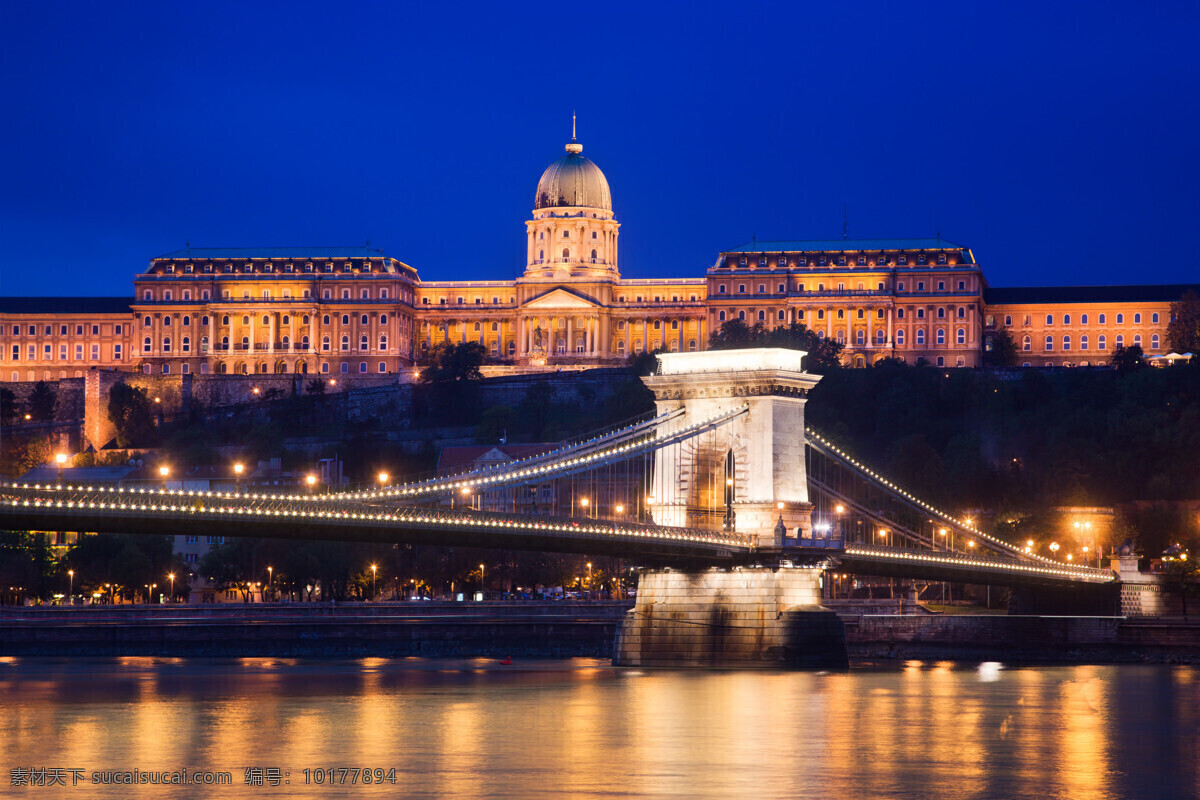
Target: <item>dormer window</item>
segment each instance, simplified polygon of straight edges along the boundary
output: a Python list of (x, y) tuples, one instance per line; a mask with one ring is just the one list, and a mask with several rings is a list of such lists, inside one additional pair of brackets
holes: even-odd
[(807, 257), (799, 257), (797, 261), (798, 266), (807, 266)]
[(906, 255), (901, 255), (897, 257), (897, 265), (907, 265), (907, 259)]
[(857, 266), (867, 266), (867, 260), (865, 256), (859, 256), (857, 260)]
[(765, 256), (759, 258), (758, 264), (759, 268), (767, 268), (767, 260)]
[(938, 265), (947, 265), (947, 259), (946, 254), (940, 253), (938, 256)]
[(307, 272), (312, 272), (313, 270), (313, 264), (311, 263), (306, 263), (304, 266), (304, 271)]
[(170, 273), (174, 273), (175, 269), (174, 264), (167, 264), (165, 270), (165, 272)]
[(212, 265), (210, 264), (205, 264), (204, 267), (204, 272), (207, 273), (211, 273), (213, 269)]
[(228, 263), (224, 265), (224, 272), (228, 273), (232, 273), (233, 269), (233, 265)]
[(350, 273), (352, 270), (352, 263), (348, 262), (343, 265), (343, 273)]
[(193, 273), (194, 271), (194, 265), (190, 264), (189, 264), (185, 266), (185, 272), (189, 274)]
[(748, 263), (746, 257), (741, 257), (739, 260), (739, 266), (742, 268), (746, 268)]
[(827, 265), (827, 261), (825, 257), (824, 258), (823, 256), (818, 258), (818, 266), (819, 266), (823, 267)]
[(273, 272), (273, 265), (269, 263), (264, 265), (264, 272)]
[(918, 265), (926, 265), (927, 261), (926, 255), (920, 254), (918, 257)]
[(847, 261), (846, 256), (838, 256), (838, 266), (847, 266)]

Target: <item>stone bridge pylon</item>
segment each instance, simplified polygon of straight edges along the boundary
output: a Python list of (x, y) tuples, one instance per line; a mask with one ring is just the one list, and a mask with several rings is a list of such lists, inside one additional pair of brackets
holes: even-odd
[[(781, 547), (799, 535), (811, 535), (811, 512), (806, 475), (804, 409), (808, 392), (821, 378), (803, 371), (804, 352), (786, 349), (754, 349), (660, 354), (658, 373), (642, 379), (655, 395), (659, 415), (682, 408), (685, 412), (671, 421), (671, 429), (683, 428), (746, 407), (742, 414), (681, 446), (656, 450), (651, 489), (653, 518), (657, 524), (684, 527), (722, 527), (756, 537), (760, 547)], [(696, 516), (707, 513), (708, 520)]]

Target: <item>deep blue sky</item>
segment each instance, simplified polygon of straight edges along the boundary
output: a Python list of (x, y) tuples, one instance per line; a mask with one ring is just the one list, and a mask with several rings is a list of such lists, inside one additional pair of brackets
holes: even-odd
[(430, 279), (513, 278), (524, 266), (524, 230), (541, 170), (561, 154), (575, 109), (584, 150), (608, 175), (620, 223), (622, 272), (629, 277), (701, 276), (720, 250), (759, 239), (837, 238), (847, 209), (851, 238), (942, 236), (972, 247), (992, 286), (1196, 281), (1200, 257), (1200, 3), (948, 3), (917, 8), (912, 3), (453, 3), (39, 2), (5, 3), (0, 20), (0, 294), (124, 295), (149, 258), (185, 246), (361, 245), (368, 240)]

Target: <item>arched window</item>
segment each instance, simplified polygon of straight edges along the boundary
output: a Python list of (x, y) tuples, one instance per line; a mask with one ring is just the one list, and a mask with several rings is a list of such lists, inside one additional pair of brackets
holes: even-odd
[(343, 314), (341, 318), (341, 324), (344, 326), (349, 325), (349, 315), (348, 315)]
[(326, 314), (327, 315), (323, 315), (322, 322), (323, 325), (330, 325), (330, 316)]
[(1106, 350), (1106, 339), (1105, 335), (1098, 335), (1097, 340), (1097, 349), (1101, 351)]
[(184, 336), (181, 340), (181, 352), (185, 353), (190, 352), (190, 337)]
[(1044, 347), (1045, 351), (1053, 351), (1053, 338), (1050, 334), (1045, 337)]
[(168, 336), (163, 338), (163, 342), (162, 349), (163, 352), (171, 352), (171, 338)]
[(1070, 314), (1063, 314), (1063, 325), (1071, 325), (1071, 319)]
[(360, 325), (364, 326), (369, 324), (368, 315), (362, 314), (360, 318)]
[(387, 335), (380, 335), (379, 340), (379, 351), (386, 351), (387, 347)]
[(567, 345), (565, 338), (558, 338), (556, 345), (556, 352), (560, 354), (565, 354)]
[(740, 321), (745, 321), (746, 315), (744, 310), (740, 310), (738, 313), (738, 317)]
[(228, 326), (230, 323), (230, 318), (227, 314), (222, 317), (222, 323), (220, 323), (224, 326)]
[(876, 329), (874, 336), (874, 341), (876, 345), (884, 345), (886, 342), (886, 332), (881, 329)]
[(1118, 313), (1116, 316), (1116, 324), (1124, 324), (1124, 318), (1123, 313)]
[(1139, 348), (1142, 344), (1142, 338), (1141, 334), (1134, 334), (1133, 339), (1133, 346), (1138, 346)]
[(860, 347), (865, 345), (865, 331), (861, 330), (856, 331), (855, 338), (855, 344)]
[(965, 319), (965, 307), (960, 306), (957, 310), (957, 318), (961, 319)]
[(229, 349), (229, 336), (224, 336), (221, 340), (221, 349), (225, 351)]
[(151, 338), (147, 336), (144, 338), (143, 345), (143, 353), (150, 353), (152, 349)]
[(1139, 313), (1135, 313), (1134, 316), (1134, 324), (1141, 324), (1141, 314)]
[(148, 315), (144, 317), (144, 321), (143, 323), (144, 327), (152, 327), (152, 318)]
[(688, 343), (688, 351), (696, 351), (697, 347), (697, 343), (695, 339), (690, 339)]
[(1080, 324), (1083, 325), (1087, 325), (1088, 323), (1088, 316), (1085, 312), (1084, 314), (1081, 314)]
[(209, 349), (209, 336), (203, 336), (200, 341), (201, 352), (207, 353)]
[(322, 351), (330, 351), (331, 347), (331, 342), (329, 336), (322, 336)]
[(940, 306), (937, 310), (937, 319), (945, 319), (945, 308)]
[(1081, 335), (1080, 338), (1079, 348), (1082, 352), (1088, 350), (1089, 342), (1087, 335)]
[(1048, 325), (1052, 325), (1053, 323), (1053, 317), (1051, 314), (1047, 314), (1046, 317), (1046, 324)]
[[(269, 315), (263, 315), (262, 320), (262, 325), (265, 327), (270, 327), (271, 321)], [(264, 371), (266, 366), (264, 363), (262, 366)]]
[(1070, 351), (1071, 347), (1071, 337), (1068, 335), (1064, 335), (1062, 342), (1062, 350), (1065, 352)]
[(925, 319), (925, 308), (917, 308), (917, 319)]
[(184, 315), (181, 324), (184, 326), (190, 326), (191, 324), (190, 316)]
[(1102, 313), (1103, 314), (1099, 314), (1098, 321), (1100, 325), (1102, 325), (1106, 324), (1106, 315)]
[(544, 259), (544, 250), (539, 250), (538, 258), (539, 262), (543, 261)]
[(619, 356), (624, 356), (625, 352), (625, 343), (623, 340), (619, 340), (617, 344), (617, 352)]
[(171, 327), (172, 318), (169, 314), (163, 318), (163, 323), (164, 327)]
[(1032, 347), (1031, 338), (1029, 335), (1025, 335), (1022, 340), (1022, 351), (1031, 351)]
[(385, 325), (388, 323), (388, 319), (387, 314), (381, 314), (379, 317), (379, 325)]
[(762, 322), (765, 321), (765, 310), (759, 310), (758, 313), (758, 321)]
[(843, 329), (839, 329), (836, 334), (836, 341), (841, 345), (845, 345), (845, 333)]
[(360, 338), (360, 351), (365, 351), (369, 350), (369, 342), (367, 334), (363, 334)]
[(958, 328), (956, 335), (956, 343), (959, 345), (964, 345), (966, 342), (966, 331), (962, 328)]
[[(719, 313), (718, 318), (720, 322), (726, 321), (726, 312), (722, 309)], [(623, 328), (623, 322), (621, 326)]]
[(281, 344), (284, 349), (288, 348), (290, 344), (290, 337), (287, 335), (283, 335), (281, 339)]
[(302, 318), (302, 324), (305, 325), (309, 325), (310, 323), (310, 319), (309, 315), (303, 315)]
[(1159, 313), (1156, 312), (1152, 314), (1152, 324), (1158, 324), (1160, 320)]
[(290, 316), (286, 314), (282, 316), (281, 323), (283, 325), (290, 325)]
[(896, 331), (895, 336), (897, 346), (903, 346), (905, 343), (905, 333), (903, 329), (901, 329)]
[[(243, 336), (241, 340), (241, 350), (249, 350), (249, 337)], [(245, 374), (245, 370), (243, 370), (243, 374)]]
[(250, 319), (248, 315), (244, 315), (242, 319), (242, 325), (247, 326), (249, 326), (250, 323)]
[(341, 338), (341, 351), (348, 351), (350, 348), (350, 341), (348, 335), (343, 335)]
[(1012, 324), (1012, 319), (1011, 315), (1006, 315), (1005, 318), (1005, 323), (1004, 321), (1005, 326), (1011, 326)]
[(936, 330), (936, 342), (939, 347), (945, 344), (945, 330), (940, 328)]
[(201, 317), (201, 323), (200, 323), (202, 327), (208, 327), (210, 323), (209, 317), (206, 315)]
[(1159, 334), (1153, 334), (1151, 337), (1151, 349), (1157, 350), (1160, 346), (1160, 339)]
[(308, 335), (302, 335), (300, 342), (300, 347), (303, 352), (309, 350), (309, 344), (310, 340)]
[(562, 259), (565, 261), (569, 260), (570, 253), (569, 249), (565, 248), (562, 251)]

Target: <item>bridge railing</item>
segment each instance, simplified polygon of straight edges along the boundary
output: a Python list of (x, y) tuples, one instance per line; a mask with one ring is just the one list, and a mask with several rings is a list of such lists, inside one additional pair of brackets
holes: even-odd
[(1026, 558), (1019, 559), (998, 555), (968, 554), (949, 551), (935, 551), (914, 548), (886, 547), (856, 543), (845, 544), (843, 552), (847, 555), (894, 562), (903, 561), (915, 564), (954, 566), (977, 569), (981, 572), (994, 570), (1051, 576), (1066, 579), (1100, 583), (1117, 581), (1117, 575), (1111, 570), (1064, 564), (1056, 562), (1042, 563), (1032, 562)]

